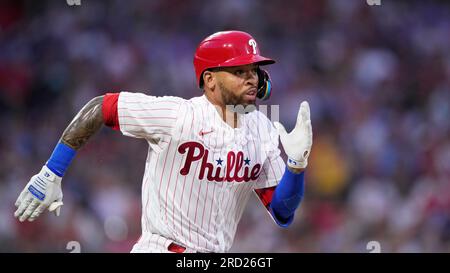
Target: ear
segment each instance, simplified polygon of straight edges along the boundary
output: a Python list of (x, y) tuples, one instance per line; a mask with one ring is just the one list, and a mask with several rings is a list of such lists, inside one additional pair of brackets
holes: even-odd
[(205, 89), (214, 90), (216, 83), (216, 78), (213, 72), (207, 70), (203, 73), (203, 77), (204, 87)]

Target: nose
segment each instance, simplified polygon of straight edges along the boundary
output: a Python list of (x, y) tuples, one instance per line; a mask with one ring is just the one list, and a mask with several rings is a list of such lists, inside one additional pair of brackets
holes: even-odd
[(258, 75), (256, 71), (255, 70), (251, 70), (247, 72), (247, 83), (251, 84), (252, 85), (256, 86), (258, 82)]

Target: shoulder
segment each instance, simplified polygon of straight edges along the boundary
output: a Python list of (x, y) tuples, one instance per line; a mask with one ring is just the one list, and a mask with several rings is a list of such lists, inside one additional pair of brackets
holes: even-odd
[(248, 128), (252, 134), (256, 135), (261, 142), (269, 146), (277, 145), (278, 137), (278, 133), (272, 122), (265, 113), (258, 110), (256, 110), (247, 114), (247, 122)]
[(153, 110), (178, 112), (182, 109), (187, 108), (188, 100), (180, 97), (172, 96), (155, 96), (140, 92), (132, 92), (124, 91), (119, 94), (118, 104), (120, 108), (136, 109), (140, 109), (140, 111), (149, 110), (149, 111)]
[(189, 99), (184, 99), (182, 108), (186, 111), (193, 112), (197, 112), (201, 111), (207, 107), (208, 107), (207, 103), (204, 97), (202, 96), (196, 96), (198, 97), (193, 97)]
[(193, 105), (198, 106), (206, 104), (207, 101), (205, 97), (203, 96), (195, 96), (197, 97), (193, 97), (188, 100), (187, 100), (190, 105)]
[(122, 91), (121, 93), (120, 91), (119, 99), (129, 102), (133, 101), (140, 102), (148, 102), (165, 103), (163, 102), (171, 103), (182, 104), (187, 102), (187, 100), (183, 98), (174, 96), (156, 96), (141, 92), (136, 92)]
[(258, 110), (256, 110), (252, 112), (247, 114), (246, 117), (250, 122), (259, 125), (263, 125), (267, 127), (272, 127), (274, 128), (272, 121), (268, 118), (267, 113), (262, 112)]

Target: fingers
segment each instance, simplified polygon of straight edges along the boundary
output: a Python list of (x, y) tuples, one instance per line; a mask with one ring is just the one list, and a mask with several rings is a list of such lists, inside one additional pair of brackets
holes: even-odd
[(274, 125), (278, 132), (280, 136), (283, 136), (287, 134), (285, 127), (280, 123), (278, 122), (274, 122)]
[(28, 220), (31, 222), (33, 221), (45, 210), (46, 206), (46, 205), (41, 203), (34, 211), (31, 215)]
[[(47, 205), (32, 197), (28, 196), (26, 200), (20, 203), (19, 207), (14, 214), (16, 218), (18, 217), (20, 222), (22, 222), (28, 219), (30, 222), (34, 221), (37, 217), (41, 215), (47, 207)], [(49, 211), (54, 212), (58, 216), (60, 215), (60, 211), (63, 204), (62, 200), (59, 200), (52, 203), (49, 207)]]
[(16, 201), (15, 204), (16, 207), (19, 207), (21, 203), (25, 197), (28, 191), (25, 189), (23, 190), (22, 191)]
[(33, 201), (29, 204), (24, 213), (20, 216), (19, 221), (23, 222), (24, 221), (29, 217), (30, 217), (37, 207), (39, 206), (40, 202), (36, 199), (33, 198)]
[(311, 120), (308, 120), (307, 122), (306, 120), (305, 127), (308, 134), (309, 137), (310, 135), (311, 139), (313, 134), (312, 129)]
[(60, 215), (60, 211), (63, 204), (62, 200), (57, 200), (59, 201), (56, 201), (50, 204), (50, 205), (48, 209), (50, 212), (54, 212), (56, 216), (59, 216)]
[(29, 204), (33, 201), (34, 198), (26, 191), (24, 197), (20, 203), (18, 209), (15, 211), (14, 215), (16, 218), (22, 216), (22, 215), (27, 208)]
[(307, 101), (303, 101), (300, 106), (300, 107), (297, 119), (297, 123), (299, 124), (304, 123), (309, 120), (310, 120), (310, 109), (309, 104)]

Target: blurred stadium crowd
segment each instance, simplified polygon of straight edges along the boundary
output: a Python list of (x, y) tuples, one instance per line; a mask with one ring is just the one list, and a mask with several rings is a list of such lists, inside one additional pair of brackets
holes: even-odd
[(382, 252), (450, 252), (450, 4), (445, 1), (382, 1), (381, 6), (368, 6), (364, 0), (331, 1), (317, 0), (297, 1), (219, 0), (81, 1), (81, 6), (68, 6), (65, 1), (0, 1), (0, 122), (3, 128), (0, 137), (0, 252), (68, 252), (65, 245), (70, 241), (79, 241), (83, 252), (128, 252), (140, 234), (140, 190), (147, 148), (145, 141), (124, 137), (120, 133), (104, 128), (79, 152), (63, 180), (64, 204), (60, 218), (46, 213), (33, 223), (19, 223), (13, 216), (15, 199), (30, 177), (38, 172), (50, 155), (62, 132), (81, 107), (93, 97), (108, 92), (137, 91), (155, 95), (173, 95), (188, 98), (202, 94), (195, 84), (192, 60), (196, 46), (204, 37), (219, 30), (238, 29), (251, 33), (259, 43), (262, 53), (279, 61), (268, 68), (274, 83), (274, 92), (270, 104), (280, 104), (280, 120), (292, 129), (301, 100), (308, 100), (311, 106), (314, 142), (306, 177), (306, 195), (293, 224), (287, 229), (276, 227), (256, 198), (251, 198), (238, 228), (232, 252), (368, 252), (366, 246), (369, 241), (379, 241)]

